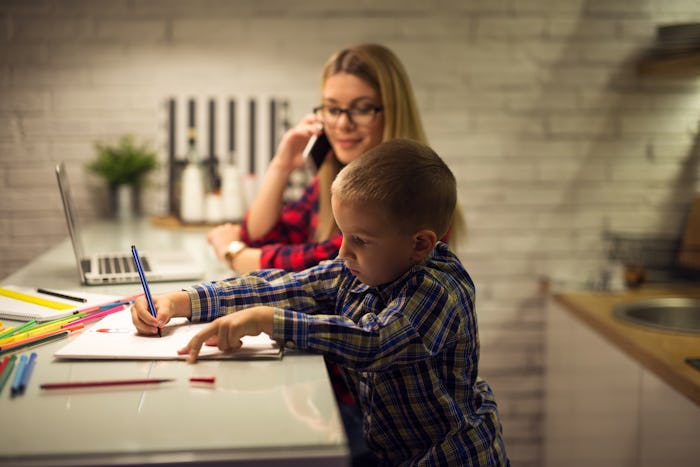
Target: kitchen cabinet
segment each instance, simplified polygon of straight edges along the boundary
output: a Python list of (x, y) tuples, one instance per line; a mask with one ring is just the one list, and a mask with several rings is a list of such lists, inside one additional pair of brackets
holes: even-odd
[(700, 457), (700, 406), (670, 386), (557, 302), (549, 301), (547, 305), (547, 348), (545, 386), (545, 432), (544, 455), (546, 466), (619, 466), (663, 467), (671, 465), (696, 465)]

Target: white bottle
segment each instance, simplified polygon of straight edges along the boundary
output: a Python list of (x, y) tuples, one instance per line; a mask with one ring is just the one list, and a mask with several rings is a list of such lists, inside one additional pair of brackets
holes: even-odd
[(187, 164), (182, 174), (181, 185), (180, 214), (180, 219), (186, 223), (200, 223), (204, 221), (205, 215), (205, 194), (204, 175), (196, 148), (196, 134), (194, 128), (189, 128), (188, 143)]
[(240, 174), (235, 164), (235, 155), (232, 153), (228, 163), (222, 165), (221, 172), (222, 182), (221, 189), (221, 193), (223, 204), (223, 216), (225, 221), (239, 222), (243, 218), (245, 206), (244, 194), (241, 181)]

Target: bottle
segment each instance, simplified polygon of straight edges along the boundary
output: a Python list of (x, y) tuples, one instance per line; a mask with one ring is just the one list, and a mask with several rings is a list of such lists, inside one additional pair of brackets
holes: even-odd
[(235, 163), (235, 153), (232, 151), (228, 162), (222, 166), (221, 173), (222, 182), (221, 191), (221, 195), (223, 202), (223, 215), (225, 221), (238, 222), (242, 219), (244, 212), (244, 195), (239, 172)]
[(182, 187), (180, 209), (180, 217), (183, 222), (190, 223), (200, 223), (204, 221), (205, 186), (204, 181), (204, 174), (202, 168), (201, 161), (196, 148), (196, 130), (192, 124), (188, 130), (188, 148), (186, 158), (187, 162), (182, 174)]

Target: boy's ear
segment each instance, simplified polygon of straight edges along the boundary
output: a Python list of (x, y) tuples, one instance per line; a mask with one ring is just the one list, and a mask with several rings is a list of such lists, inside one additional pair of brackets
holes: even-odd
[(437, 242), (437, 236), (434, 231), (427, 229), (416, 231), (413, 236), (413, 259), (417, 261), (421, 261), (429, 256), (433, 250)]

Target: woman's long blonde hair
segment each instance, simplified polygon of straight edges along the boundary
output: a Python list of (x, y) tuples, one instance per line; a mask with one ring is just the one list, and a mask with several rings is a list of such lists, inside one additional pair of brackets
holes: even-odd
[[(375, 89), (379, 95), (383, 111), (384, 124), (382, 142), (397, 138), (410, 139), (426, 145), (428, 144), (410, 81), (402, 64), (396, 55), (386, 47), (376, 44), (362, 44), (341, 50), (333, 54), (325, 64), (322, 71), (321, 90), (325, 87), (326, 82), (329, 77), (339, 73), (346, 73), (358, 77)], [(325, 240), (338, 231), (331, 209), (331, 184), (343, 166), (335, 156), (326, 158), (319, 170), (319, 216), (315, 236), (317, 241)], [(456, 220), (462, 218), (456, 210)], [(454, 238), (454, 231), (449, 235)]]

